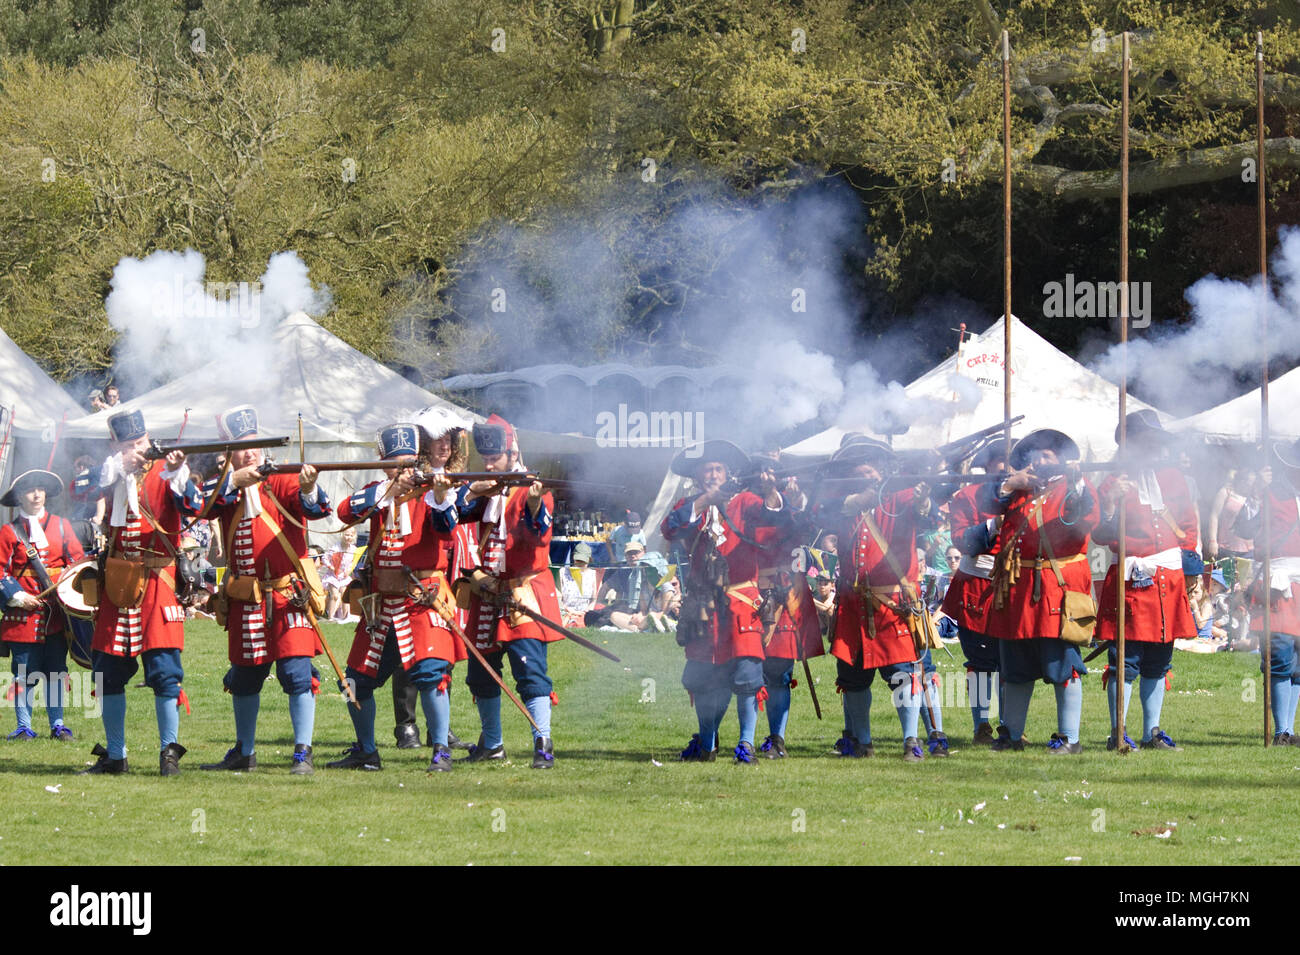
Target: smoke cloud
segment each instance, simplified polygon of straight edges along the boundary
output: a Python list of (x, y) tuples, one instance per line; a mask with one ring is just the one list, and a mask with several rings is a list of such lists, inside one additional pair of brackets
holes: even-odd
[(926, 334), (931, 326), (953, 326), (956, 303), (938, 303), (919, 322), (900, 322), (897, 335), (865, 343), (859, 321), (881, 301), (865, 278), (853, 282), (872, 253), (860, 203), (847, 187), (831, 186), (772, 201), (746, 199), (715, 183), (638, 185), (578, 207), (548, 210), (536, 227), (501, 226), (471, 243), (451, 295), (452, 311), (459, 319), (457, 336), (445, 335), (439, 368), (427, 369), (434, 377), (560, 362), (582, 365), (621, 360), (636, 364), (729, 365), (743, 382), (691, 398), (690, 410), (703, 412), (706, 437), (726, 437), (752, 449), (766, 445), (783, 432), (816, 421), (861, 428), (879, 405), (903, 421), (934, 420), (975, 407), (980, 390), (958, 386), (959, 402), (912, 402), (897, 382), (886, 382), (872, 365), (899, 376), (922, 371), (945, 349), (944, 338)]
[(114, 270), (105, 304), (108, 320), (121, 335), (115, 354), (115, 377), (130, 398), (214, 360), (228, 362), (232, 387), (254, 379), (268, 368), (273, 328), (287, 315), (299, 309), (318, 316), (328, 310), (331, 299), (328, 287), (313, 288), (305, 263), (293, 252), (282, 252), (272, 256), (263, 275), (255, 282), (207, 282), (205, 257), (191, 248), (183, 252), (157, 251), (141, 259), (123, 257)]
[[(1250, 378), (1261, 368), (1265, 347), (1271, 360), (1293, 364), (1300, 348), (1300, 227), (1281, 228), (1271, 264), (1272, 288), (1262, 298), (1258, 281), (1244, 281), (1208, 276), (1197, 281), (1184, 294), (1191, 307), (1191, 321), (1168, 331), (1154, 325), (1146, 332), (1129, 337), (1127, 371), (1131, 389), (1160, 410), (1182, 417), (1228, 400), (1241, 392), (1239, 376)], [(1123, 351), (1116, 343), (1095, 360), (1094, 369), (1112, 381), (1120, 380), (1123, 370)], [(1261, 313), (1267, 317), (1267, 342), (1261, 341)]]

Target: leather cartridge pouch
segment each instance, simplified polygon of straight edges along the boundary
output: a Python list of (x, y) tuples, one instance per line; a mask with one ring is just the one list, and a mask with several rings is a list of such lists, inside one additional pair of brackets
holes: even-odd
[(1087, 646), (1092, 642), (1097, 622), (1097, 610), (1091, 595), (1067, 590), (1064, 595), (1061, 613), (1061, 640), (1076, 646)]
[(249, 603), (260, 604), (263, 599), (262, 589), (259, 581), (255, 576), (226, 575), (224, 593), (229, 599)]
[(100, 589), (98, 576), (94, 574), (83, 574), (78, 583), (78, 588), (87, 606), (92, 607), (98, 607), (100, 602)]
[[(509, 580), (510, 596), (515, 602), (535, 612), (540, 614), (540, 607), (532, 587), (532, 582), (539, 574), (533, 573)], [(516, 627), (533, 621), (521, 612), (512, 610), (508, 613), (507, 622), (510, 627)]]
[(219, 592), (213, 596), (210, 605), (218, 626), (224, 628), (228, 618), (229, 604), (229, 600), (224, 592)]
[[(1090, 593), (1067, 590), (1064, 578), (1047, 534), (1043, 531), (1040, 535), (1040, 559), (1044, 552), (1062, 593), (1060, 640), (1075, 646), (1087, 646), (1092, 642), (1097, 621), (1097, 608)], [(1036, 514), (1042, 527), (1042, 506), (1040, 502)]]
[(496, 592), (496, 580), (480, 568), (474, 568), (468, 575), (457, 580), (453, 585), (457, 605), (459, 609), (468, 610), (477, 591), (481, 591), (487, 601), (491, 602), (491, 595)]
[(387, 595), (405, 595), (413, 588), (403, 568), (375, 568), (372, 575), (375, 592)]
[(106, 558), (104, 576), (106, 595), (113, 604), (120, 609), (136, 609), (142, 604), (149, 576), (149, 572), (144, 563), (110, 556)]

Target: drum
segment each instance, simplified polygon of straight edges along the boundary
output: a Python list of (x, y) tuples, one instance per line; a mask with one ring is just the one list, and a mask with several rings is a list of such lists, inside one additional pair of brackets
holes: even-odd
[(95, 606), (88, 603), (82, 592), (83, 580), (87, 577), (93, 578), (97, 573), (97, 563), (95, 558), (86, 558), (64, 568), (59, 579), (56, 592), (60, 603), (68, 617), (88, 621), (93, 620)]
[(97, 574), (97, 562), (95, 558), (86, 558), (63, 569), (57, 585), (56, 593), (65, 614), (69, 654), (76, 663), (84, 668), (92, 668), (93, 619), (95, 607), (89, 604), (81, 591), (82, 581)]

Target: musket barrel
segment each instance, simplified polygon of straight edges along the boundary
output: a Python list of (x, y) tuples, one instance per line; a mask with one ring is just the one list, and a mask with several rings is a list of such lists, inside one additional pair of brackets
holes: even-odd
[(406, 457), (386, 460), (370, 461), (291, 462), (269, 462), (261, 467), (264, 474), (283, 474), (300, 473), (304, 467), (309, 466), (320, 472), (378, 470), (409, 467), (414, 464), (415, 458)]
[(146, 458), (152, 460), (160, 459), (175, 451), (179, 451), (186, 454), (215, 453), (228, 453), (241, 450), (274, 448), (287, 446), (290, 442), (289, 436), (273, 437), (225, 441), (220, 440), (205, 442), (173, 442), (165, 444), (153, 443), (145, 454)]

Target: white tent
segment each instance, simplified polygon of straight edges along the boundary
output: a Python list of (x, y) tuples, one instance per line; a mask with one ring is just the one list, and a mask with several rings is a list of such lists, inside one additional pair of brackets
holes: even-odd
[[(1026, 416), (1012, 431), (1016, 438), (1036, 429), (1050, 427), (1063, 431), (1078, 441), (1084, 460), (1106, 460), (1115, 452), (1114, 431), (1117, 423), (1118, 387), (1070, 358), (1013, 316), (1012, 321), (1012, 416)], [(1004, 325), (1001, 317), (987, 330), (966, 340), (955, 354), (905, 387), (906, 398), (950, 403), (955, 411), (936, 423), (913, 425), (908, 431), (894, 438), (893, 445), (899, 449), (932, 448), (1003, 421), (1003, 363)], [(846, 430), (873, 434), (870, 422), (848, 422), (849, 427), (831, 427), (782, 451), (793, 456), (826, 456), (836, 451)], [(960, 400), (951, 383), (954, 373), (976, 386), (962, 389), (979, 397), (973, 405), (970, 397)], [(1130, 395), (1127, 404), (1130, 412), (1151, 407)]]
[[(52, 442), (59, 425), (65, 418), (77, 418), (86, 412), (0, 328), (0, 441), (9, 438), (0, 451), (0, 489), (8, 486), (15, 463), (44, 467), (47, 453), (40, 450), (40, 442)], [(20, 442), (24, 447), (15, 453)]]
[(16, 431), (34, 434), (49, 430), (65, 417), (74, 418), (82, 415), (86, 412), (24, 352), (0, 328), (0, 404), (6, 412), (14, 414), (14, 426)]
[[(273, 332), (270, 347), (261, 350), (255, 377), (225, 360), (215, 360), (141, 396), (123, 402), (120, 409), (140, 409), (155, 440), (175, 439), (185, 420), (184, 441), (217, 438), (216, 416), (239, 403), (257, 407), (262, 435), (289, 435), (297, 445), (298, 415), (302, 414), (307, 460), (374, 460), (377, 431), (412, 411), (434, 405), (445, 407), (470, 422), (483, 419), (438, 397), (369, 358), (320, 326), (304, 312), (288, 315)], [(70, 438), (108, 439), (107, 419), (118, 410), (102, 411), (68, 422), (64, 434)], [(381, 476), (381, 472), (338, 472), (322, 476), (321, 483), (336, 504), (351, 488)], [(297, 461), (296, 446), (275, 453), (279, 460)]]
[[(1214, 443), (1242, 442), (1256, 444), (1260, 439), (1261, 411), (1261, 390), (1257, 388), (1252, 391), (1207, 410), (1171, 423), (1170, 431), (1201, 434)], [(1295, 368), (1269, 384), (1270, 418), (1270, 437), (1274, 439), (1294, 439), (1300, 436), (1300, 423), (1292, 412), (1300, 403), (1300, 368)]]

